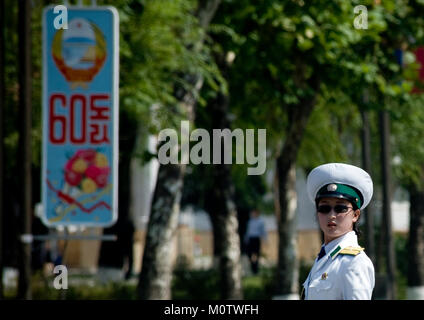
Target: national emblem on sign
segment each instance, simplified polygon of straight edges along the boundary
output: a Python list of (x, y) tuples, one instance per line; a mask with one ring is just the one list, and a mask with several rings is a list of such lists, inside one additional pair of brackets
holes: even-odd
[(94, 77), (100, 70), (106, 59), (106, 43), (103, 35), (99, 28), (94, 24), (82, 18), (77, 18), (70, 21), (68, 29), (59, 29), (54, 36), (52, 44), (52, 55), (56, 65), (68, 82), (71, 82), (71, 87), (74, 88), (78, 86), (87, 87), (87, 83), (92, 81)]

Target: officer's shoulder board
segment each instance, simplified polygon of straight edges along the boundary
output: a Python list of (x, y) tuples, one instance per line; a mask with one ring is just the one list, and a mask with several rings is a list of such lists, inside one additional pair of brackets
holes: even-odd
[(353, 246), (346, 247), (342, 249), (341, 248), (339, 245), (337, 248), (333, 250), (330, 254), (331, 258), (333, 259), (338, 255), (340, 254), (345, 255), (350, 255), (355, 256), (359, 254), (360, 252), (364, 250), (364, 248), (360, 247), (351, 247)]

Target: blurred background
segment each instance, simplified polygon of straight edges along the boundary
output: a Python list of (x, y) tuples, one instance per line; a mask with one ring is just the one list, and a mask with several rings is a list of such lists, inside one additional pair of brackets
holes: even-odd
[[(424, 299), (424, 40), (424, 2), (399, 0), (374, 1), (230, 0), (97, 0), (96, 5), (115, 6), (119, 15), (119, 205), (117, 222), (109, 228), (68, 227), (48, 228), (40, 220), (42, 148), (42, 14), (44, 6), (64, 4), (60, 1), (34, 0), (2, 0), (0, 6), (0, 206), (1, 210), (0, 265), (1, 270), (0, 295), (6, 299), (298, 299), (304, 282), (322, 243), (314, 206), (306, 194), (305, 176), (316, 166), (328, 162), (343, 162), (362, 167), (372, 175), (375, 191), (370, 206), (362, 213), (360, 221), (360, 244), (374, 263), (376, 274), (375, 299)], [(179, 133), (182, 120), (189, 120), (191, 128), (218, 129), (266, 129), (266, 172), (261, 175), (247, 175), (248, 164), (237, 164), (234, 147), (232, 164), (158, 164), (158, 132), (171, 127)], [(247, 225), (254, 209), (259, 212), (263, 227), (257, 269), (251, 267)], [(55, 290), (53, 267), (62, 264), (68, 268), (68, 290)], [(22, 241), (21, 234), (48, 235), (44, 240)], [(90, 241), (61, 237), (63, 233), (94, 236)], [(93, 1), (68, 1), (68, 5), (92, 6)], [(101, 235), (116, 235), (116, 241), (102, 241)]]

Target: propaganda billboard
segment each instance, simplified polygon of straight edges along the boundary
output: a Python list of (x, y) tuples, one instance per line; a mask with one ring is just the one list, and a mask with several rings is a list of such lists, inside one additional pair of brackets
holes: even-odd
[(117, 219), (118, 157), (118, 83), (119, 53), (118, 14), (114, 7), (66, 7), (67, 15), (61, 18), (68, 20), (59, 29), (54, 5), (44, 8), (43, 21), (43, 133), (42, 186), (43, 222), (49, 226), (69, 225), (90, 226), (109, 226), (115, 223)]

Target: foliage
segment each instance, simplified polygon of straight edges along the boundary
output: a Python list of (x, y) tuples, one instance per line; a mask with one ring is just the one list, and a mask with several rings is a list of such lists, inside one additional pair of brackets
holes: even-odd
[(208, 48), (203, 46), (193, 51), (193, 44), (198, 43), (203, 39), (204, 35), (193, 12), (197, 3), (196, 1), (171, 0), (151, 1), (126, 0), (112, 3), (119, 8), (121, 27), (121, 80), (121, 103), (123, 107), (133, 112), (146, 115), (143, 120), (148, 123), (150, 118), (146, 117), (152, 105), (162, 106), (155, 115), (161, 120), (160, 126), (169, 125), (175, 122), (175, 117), (181, 117), (182, 110), (178, 109), (175, 91), (177, 87), (181, 87), (189, 91), (193, 91), (192, 85), (187, 81), (186, 74), (198, 74), (205, 78), (207, 82), (215, 84), (215, 78), (219, 78), (219, 74), (209, 56)]
[[(404, 233), (394, 233), (394, 243), (396, 270), (395, 281), (397, 289), (397, 299), (402, 300), (406, 299), (407, 284), (408, 266), (408, 235)], [(378, 260), (374, 266), (377, 280), (379, 279), (378, 275), (385, 275), (386, 271), (386, 259), (385, 248), (380, 245), (384, 243), (378, 239), (380, 239), (382, 235), (382, 229), (376, 226), (374, 231), (376, 244), (380, 246), (377, 249), (377, 254), (380, 253), (380, 257), (377, 257)], [(360, 243), (364, 240), (362, 238), (359, 245), (364, 246)], [(384, 278), (379, 278), (382, 279), (384, 282)]]
[(398, 299), (405, 299), (406, 297), (407, 276), (408, 272), (408, 244), (407, 246), (408, 239), (407, 234), (402, 234), (398, 233), (394, 235), (394, 237), (397, 273), (396, 278), (398, 289)]
[[(58, 290), (53, 287), (54, 276), (44, 276), (41, 271), (33, 274), (31, 282), (32, 284), (32, 296), (34, 300), (136, 300), (136, 284), (129, 282), (114, 282), (102, 283), (96, 280), (96, 276), (86, 275), (69, 275), (68, 285), (68, 289), (64, 290)], [(16, 296), (16, 288), (8, 288), (4, 294), (6, 299), (14, 299)]]
[[(235, 201), (238, 211), (243, 211), (250, 212), (251, 209), (255, 207), (259, 208), (263, 212), (273, 212), (269, 207), (273, 205), (271, 204), (264, 198), (269, 188), (267, 187), (264, 175), (247, 175), (247, 166), (235, 164), (233, 163), (231, 170), (234, 184), (235, 194)], [(208, 195), (207, 188), (212, 178), (211, 176), (210, 165), (190, 165), (187, 170), (184, 180), (184, 187), (181, 202), (182, 207), (189, 204), (194, 205), (200, 208), (204, 208), (205, 204), (205, 199)]]
[[(222, 52), (233, 52), (236, 57), (230, 71), (230, 94), (238, 98), (232, 103), (232, 111), (236, 116), (236, 125), (242, 127), (247, 125), (267, 128), (269, 148), (272, 152), (271, 158), (280, 150), (286, 127), (290, 124), (290, 109), (295, 108), (301, 98), (313, 94), (318, 96), (317, 108), (311, 117), (299, 157), (299, 163), (302, 167), (309, 168), (326, 161), (358, 161), (360, 152), (358, 135), (361, 123), (357, 110), (358, 106), (379, 110), (383, 107), (386, 97), (407, 99), (413, 78), (400, 83), (398, 79), (405, 79), (405, 74), (412, 74), (416, 65), (410, 63), (402, 70), (398, 64), (395, 53), (403, 41), (413, 36), (418, 40), (417, 32), (422, 23), (416, 25), (417, 17), (412, 14), (413, 9), (421, 9), (420, 4), (395, 1), (376, 2), (368, 1), (359, 3), (367, 6), (369, 14), (369, 26), (367, 30), (356, 30), (353, 26), (354, 15), (352, 10), (359, 1), (315, 1), (311, 2), (297, 1), (241, 1), (226, 0), (223, 4), (214, 26), (226, 26), (213, 29)], [(314, 78), (318, 78), (321, 85), (318, 91), (312, 86)], [(368, 92), (368, 103), (364, 106), (364, 91)], [(320, 148), (322, 141), (326, 141), (326, 149)], [(407, 50), (404, 55), (409, 58), (412, 54)]]
[(33, 299), (36, 300), (136, 300), (136, 285), (131, 285), (123, 283), (114, 283), (116, 282), (105, 285), (98, 284), (93, 286), (83, 285), (73, 286), (69, 286), (67, 290), (59, 290), (50, 287), (40, 286), (33, 289)]
[(198, 299), (202, 300), (211, 299), (216, 300), (220, 297), (218, 281), (219, 281), (219, 276), (218, 271), (214, 269), (200, 270), (190, 270), (184, 266), (180, 265), (174, 269), (174, 275), (172, 287), (172, 298), (176, 300), (187, 299)]
[[(345, 162), (357, 160), (360, 150), (359, 131), (362, 124), (359, 115), (358, 110), (352, 103), (347, 96), (339, 92), (329, 92), (325, 90), (319, 100), (315, 109), (314, 109), (305, 132), (305, 136), (300, 148), (298, 165), (303, 168), (310, 169), (327, 162)], [(340, 108), (340, 105), (345, 105), (347, 108)]]
[[(218, 271), (214, 269), (198, 270), (189, 270), (182, 266), (181, 266), (174, 271), (174, 278), (172, 290), (172, 295), (173, 299), (178, 300), (186, 299), (193, 300), (215, 300), (219, 299), (219, 280)], [(273, 276), (274, 272), (272, 268), (268, 269), (262, 268), (258, 275), (245, 276), (242, 280), (243, 292), (244, 299), (249, 300), (255, 300), (272, 299), (273, 290)], [(202, 286), (198, 286), (201, 282)]]
[[(93, 277), (85, 277), (87, 284), (72, 284), (72, 279), (76, 276), (70, 276), (70, 282), (67, 290), (58, 290), (46, 284), (54, 282), (52, 277), (45, 279), (39, 272), (33, 276), (32, 284), (34, 300), (132, 300), (136, 299), (136, 285), (128, 282), (112, 282), (104, 284), (95, 281)], [(219, 300), (219, 294), (218, 273), (216, 269), (196, 270), (189, 270), (185, 266), (181, 265), (174, 270), (174, 274), (172, 288), (172, 300)], [(242, 280), (244, 299), (249, 300), (255, 300), (272, 299), (273, 280), (274, 268), (261, 268), (260, 274), (256, 275), (245, 276)], [(11, 299), (15, 297), (13, 290), (6, 294), (6, 299)]]
[(400, 104), (391, 103), (391, 107), (393, 119), (392, 131), (393, 151), (395, 159), (393, 166), (394, 171), (400, 182), (404, 187), (415, 186), (419, 189), (424, 189), (424, 146), (422, 142), (424, 139), (424, 111), (423, 107), (424, 99), (423, 95), (414, 95), (404, 103)]
[(249, 300), (271, 300), (274, 293), (274, 280), (275, 268), (266, 268), (262, 267), (258, 275), (253, 275), (247, 276), (243, 278), (243, 287), (244, 299)]

